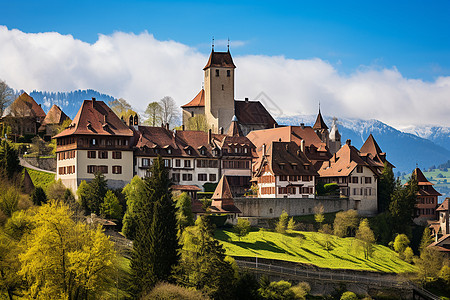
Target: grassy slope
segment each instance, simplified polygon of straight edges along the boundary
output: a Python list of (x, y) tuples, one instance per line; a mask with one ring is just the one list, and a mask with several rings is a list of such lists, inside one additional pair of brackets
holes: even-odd
[(55, 176), (54, 174), (38, 171), (32, 169), (26, 168), (30, 176), (35, 187), (42, 187), (45, 191), (49, 185), (55, 181)]
[(316, 266), (325, 268), (362, 270), (399, 273), (406, 272), (410, 272), (416, 270), (413, 266), (399, 259), (396, 253), (385, 246), (375, 245), (372, 257), (368, 260), (364, 259), (363, 251), (357, 247), (357, 241), (353, 238), (341, 238), (331, 235), (329, 237), (334, 248), (328, 252), (323, 246), (326, 236), (320, 233), (314, 232), (303, 232), (295, 231), (288, 235), (267, 231), (253, 231), (239, 241), (237, 236), (232, 231), (217, 230), (215, 234), (216, 238), (221, 242), (226, 250), (227, 255), (238, 256), (258, 257), (283, 260), (316, 265)]

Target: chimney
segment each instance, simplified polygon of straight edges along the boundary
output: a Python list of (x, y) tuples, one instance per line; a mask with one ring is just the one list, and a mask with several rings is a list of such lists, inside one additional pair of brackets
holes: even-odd
[(181, 127), (182, 131), (185, 131), (185, 126), (184, 123)]
[(277, 128), (277, 125), (278, 124), (274, 123), (273, 128)]
[(304, 129), (305, 125), (304, 123), (300, 123), (301, 128)]
[(249, 98), (247, 96), (245, 99), (245, 102), (248, 102), (249, 100)]
[(166, 123), (165, 126), (166, 130), (169, 130), (169, 123)]
[(92, 97), (92, 101), (95, 102), (96, 100), (96, 98), (94, 97)]
[(39, 104), (39, 107), (41, 107), (41, 104)]
[(208, 131), (208, 143), (211, 144), (212, 140), (212, 131), (210, 128)]
[(222, 134), (224, 134), (224, 128), (222, 127), (219, 128), (219, 133)]
[(346, 144), (350, 146), (351, 144), (351, 139), (347, 139), (346, 142)]
[(305, 152), (305, 142), (302, 138), (300, 145), (300, 150), (303, 152)]

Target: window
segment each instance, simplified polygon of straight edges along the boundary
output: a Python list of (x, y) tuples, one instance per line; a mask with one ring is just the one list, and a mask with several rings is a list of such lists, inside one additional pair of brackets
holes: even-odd
[(115, 174), (122, 174), (122, 166), (112, 166), (112, 173)]
[(181, 160), (180, 159), (176, 159), (175, 161), (175, 165), (176, 167), (180, 167), (181, 165)]
[(87, 153), (87, 157), (92, 159), (96, 158), (96, 151), (88, 151)]
[(167, 151), (168, 154), (171, 154), (172, 153), (172, 149), (170, 148), (168, 148)]
[(211, 182), (215, 182), (216, 180), (216, 174), (209, 174), (209, 181)]
[(96, 139), (94, 138), (90, 140), (90, 145), (95, 146), (96, 144)]
[(219, 77), (219, 70), (217, 69), (216, 68), (215, 73), (216, 75), (214, 76)]
[(184, 167), (186, 168), (190, 168), (191, 166), (191, 161), (189, 160), (184, 160)]
[(231, 74), (230, 70), (227, 70), (227, 77), (230, 77), (231, 75)]
[(112, 158), (115, 159), (121, 159), (122, 157), (122, 153), (119, 151), (113, 151), (112, 154)]
[(354, 188), (353, 191), (353, 195), (358, 195), (358, 191), (359, 189)]
[(101, 159), (107, 159), (108, 157), (108, 151), (98, 151), (98, 158)]
[(88, 165), (87, 168), (87, 173), (93, 174), (94, 173), (99, 172), (103, 174), (107, 174), (108, 172), (108, 166), (102, 166)]
[(354, 176), (352, 178), (352, 183), (356, 183), (357, 185), (358, 181), (358, 177)]
[(279, 180), (282, 181), (287, 181), (287, 176), (285, 175), (281, 175), (280, 177), (279, 175)]
[(206, 153), (205, 149), (203, 147), (200, 151), (201, 156), (202, 155), (205, 155)]
[(222, 83), (222, 90), (224, 90), (224, 85)]
[(183, 181), (192, 181), (192, 174), (182, 174), (182, 177)]
[(170, 167), (171, 163), (170, 165), (170, 160), (169, 159), (165, 159), (163, 160), (164, 164), (164, 167), (168, 167), (166, 168)]
[(191, 114), (191, 117), (194, 117), (194, 112), (192, 110)]
[(146, 158), (143, 158), (142, 161), (142, 166), (146, 167), (150, 166), (150, 159)]
[(95, 174), (96, 166), (90, 165), (89, 165), (87, 167), (87, 173), (93, 174), (94, 172)]
[(179, 182), (180, 180), (180, 174), (178, 173), (173, 173), (172, 176), (172, 181), (175, 182)]
[(203, 174), (198, 174), (198, 180), (201, 181), (207, 181), (207, 174), (205, 174), (201, 173)]
[(363, 173), (363, 166), (357, 166), (357, 173)]
[(367, 184), (371, 184), (371, 177), (365, 177), (365, 183)]
[[(204, 159), (200, 159), (198, 160), (197, 161), (197, 168), (218, 168), (218, 160), (210, 160)], [(224, 160), (224, 168), (228, 168), (226, 166), (226, 162)]]

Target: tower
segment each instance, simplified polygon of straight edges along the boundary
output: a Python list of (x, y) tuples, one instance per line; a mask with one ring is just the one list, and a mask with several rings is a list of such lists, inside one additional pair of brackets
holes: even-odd
[(209, 58), (207, 65), (203, 68), (204, 72), (205, 108), (205, 117), (207, 123), (213, 132), (218, 132), (221, 127), (223, 128), (226, 133), (230, 125), (230, 121), (234, 115), (234, 70), (236, 67), (233, 62), (232, 57), (228, 48), (227, 52), (214, 52), (214, 45)]
[(321, 114), (320, 107), (319, 105), (319, 110), (317, 118), (313, 128), (316, 133), (322, 141), (324, 143), (328, 146), (329, 136), (328, 128), (323, 119)]
[(329, 136), (329, 145), (328, 145), (330, 153), (333, 154), (337, 152), (341, 147), (341, 136), (338, 130), (337, 121), (338, 119), (335, 117), (333, 117), (332, 127), (331, 128)]

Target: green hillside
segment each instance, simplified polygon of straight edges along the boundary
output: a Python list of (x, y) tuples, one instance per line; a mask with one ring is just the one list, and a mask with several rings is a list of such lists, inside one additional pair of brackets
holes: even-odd
[(35, 187), (40, 187), (46, 190), (49, 185), (55, 181), (55, 174), (39, 171), (33, 169), (27, 168), (26, 168)]
[[(292, 232), (288, 235), (267, 231), (253, 231), (239, 241), (238, 237), (231, 231), (221, 230), (217, 230), (214, 235), (223, 245), (226, 250), (226, 255), (237, 256), (242, 256), (284, 260), (314, 265), (324, 268), (362, 270), (393, 273), (411, 272), (415, 271), (415, 267), (398, 258), (398, 254), (386, 247), (379, 245), (375, 245), (372, 257), (369, 260), (364, 258), (363, 250), (359, 248), (358, 241), (354, 238), (342, 238), (332, 235), (326, 235), (315, 232), (304, 232), (296, 231)], [(325, 245), (327, 238), (332, 247), (331, 251), (326, 251)]]

